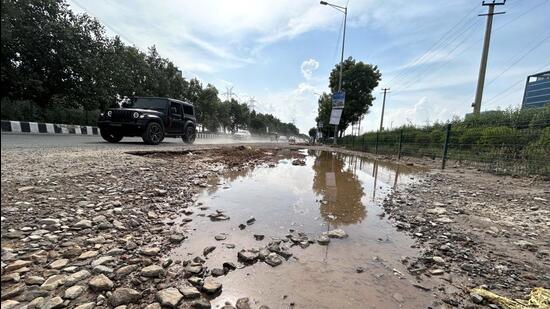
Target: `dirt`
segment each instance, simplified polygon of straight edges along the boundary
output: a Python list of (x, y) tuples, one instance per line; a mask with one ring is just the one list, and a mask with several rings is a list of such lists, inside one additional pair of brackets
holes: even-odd
[[(317, 210), (324, 221), (348, 229), (350, 238), (332, 241), (333, 264), (315, 260), (325, 247), (314, 244), (305, 249), (293, 247), (290, 251), (305, 260), (300, 262), (284, 261), (278, 269), (261, 264), (237, 270), (223, 277), (214, 279), (223, 284), (222, 293), (211, 294), (200, 284), (196, 287), (202, 292), (199, 299), (181, 301), (180, 307), (198, 306), (200, 301), (214, 305), (235, 304), (239, 298), (250, 296), (252, 308), (268, 305), (272, 308), (288, 307), (307, 308), (325, 300), (329, 308), (343, 307), (354, 308), (374, 307), (387, 308), (447, 307), (475, 307), (468, 288), (482, 286), (508, 297), (525, 297), (533, 286), (549, 287), (550, 261), (550, 187), (548, 182), (537, 178), (515, 178), (492, 175), (451, 163), (446, 171), (437, 170), (437, 161), (403, 158), (397, 166), (395, 158), (380, 157), (394, 162), (373, 164), (372, 155), (336, 150), (360, 156), (342, 161), (345, 167), (359, 170), (337, 181), (352, 181), (360, 176), (365, 198), (360, 200), (368, 212), (338, 198)], [(202, 226), (202, 217), (216, 209), (202, 207), (201, 194), (231, 192), (255, 170), (276, 171), (276, 163), (285, 158), (289, 166), (298, 158), (295, 168), (313, 168), (305, 153), (297, 151), (300, 147), (260, 146), (194, 147), (188, 151), (140, 152), (138, 156), (115, 150), (58, 151), (54, 149), (24, 152), (2, 151), (2, 301), (13, 300), (20, 306), (42, 297), (44, 302), (63, 295), (67, 285), (45, 292), (28, 278), (33, 276), (48, 277), (87, 269), (95, 277), (98, 271), (105, 272), (115, 285), (108, 291), (88, 290), (74, 300), (64, 299), (64, 305), (70, 307), (88, 303), (109, 308), (113, 290), (123, 287), (135, 289), (140, 296), (138, 304), (128, 303), (129, 309), (157, 303), (160, 291), (189, 284), (186, 266), (200, 264), (202, 278), (212, 278), (212, 264), (234, 256), (218, 247), (201, 263), (202, 249), (214, 243), (211, 233), (224, 231), (244, 240), (241, 246), (265, 245), (270, 237), (285, 237), (291, 220), (283, 219), (285, 230), (275, 232), (267, 217), (242, 230), (235, 227), (246, 218), (236, 209), (226, 228), (211, 231), (217, 222)], [(366, 232), (363, 240), (373, 251), (367, 256), (353, 243), (364, 232), (361, 224), (374, 224), (390, 238)], [(328, 283), (319, 293), (300, 298), (300, 282), (308, 274), (316, 276), (306, 284)], [(292, 228), (314, 242), (321, 230), (309, 221), (296, 221), (299, 228)], [(151, 265), (162, 265), (163, 275), (154, 279), (140, 276), (140, 270)], [(311, 189), (308, 183), (286, 171), (283, 176), (298, 189)], [(123, 250), (103, 265), (113, 270), (94, 268), (91, 263), (102, 257), (110, 256), (115, 249)], [(6, 266), (20, 259), (33, 261), (31, 266), (6, 271)], [(99, 256), (82, 260), (67, 252), (83, 252), (97, 250)], [(64, 257), (68, 259), (67, 268), (53, 269), (47, 265)], [(263, 243), (249, 237), (256, 229), (267, 237)], [(80, 220), (92, 220), (90, 229), (75, 227)], [(129, 265), (136, 266), (128, 275), (120, 275), (117, 271)], [(322, 198), (313, 198), (312, 202), (330, 201), (330, 191)], [(174, 234), (188, 237), (180, 243), (171, 240)], [(346, 297), (338, 299), (328, 296), (345, 290)], [(307, 208), (298, 208), (298, 215), (308, 218)], [(154, 247), (161, 250), (143, 255), (143, 249)], [(326, 147), (309, 147), (310, 151), (332, 150)], [(280, 268), (279, 277), (265, 277), (264, 273), (275, 273)], [(322, 268), (335, 276), (327, 282), (327, 274), (318, 270)], [(14, 287), (18, 288), (11, 297), (3, 296)], [(353, 192), (343, 190), (343, 197), (352, 198)], [(58, 224), (48, 224), (46, 218), (59, 220)], [(182, 244), (188, 244), (188, 251), (178, 251)], [(424, 167), (411, 174), (406, 169)], [(89, 277), (78, 284), (87, 287)], [(340, 204), (352, 207), (341, 212)], [(185, 212), (186, 221), (176, 221)], [(223, 176), (228, 172), (237, 173), (233, 176)], [(115, 223), (125, 228), (114, 228)], [(260, 281), (251, 280), (251, 274)]]

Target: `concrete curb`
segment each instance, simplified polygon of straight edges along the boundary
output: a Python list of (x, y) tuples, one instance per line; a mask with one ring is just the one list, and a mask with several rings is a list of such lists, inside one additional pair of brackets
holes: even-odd
[(1, 132), (20, 133), (47, 134), (63, 134), (86, 135), (99, 135), (99, 128), (92, 126), (69, 125), (63, 124), (40, 123), (36, 122), (16, 121), (1, 120)]
[[(94, 126), (85, 126), (75, 125), (59, 124), (43, 123), (20, 121), (1, 120), (1, 132), (20, 134), (63, 134), (84, 135), (88, 135), (92, 136), (101, 134), (99, 128)], [(231, 137), (230, 135), (224, 134), (209, 133), (197, 132), (196, 139), (211, 139), (225, 137)]]

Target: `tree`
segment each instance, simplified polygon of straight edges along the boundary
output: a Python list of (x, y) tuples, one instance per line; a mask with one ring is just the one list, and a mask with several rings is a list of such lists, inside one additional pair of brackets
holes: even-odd
[[(367, 113), (375, 98), (372, 95), (373, 89), (377, 87), (381, 78), (381, 74), (376, 66), (359, 61), (358, 63), (351, 56), (343, 62), (342, 83), (342, 90), (346, 92), (345, 104), (340, 122), (338, 126), (339, 132), (343, 133), (350, 123), (358, 121), (359, 117)], [(333, 94), (338, 91), (338, 83), (340, 71), (340, 64), (337, 64), (330, 74), (329, 81), (329, 86)], [(323, 118), (327, 112), (324, 110)]]

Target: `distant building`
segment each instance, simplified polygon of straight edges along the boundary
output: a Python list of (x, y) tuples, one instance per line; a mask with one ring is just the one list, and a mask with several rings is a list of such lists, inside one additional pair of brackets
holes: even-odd
[(526, 82), (522, 105), (522, 109), (525, 108), (542, 107), (550, 103), (550, 71), (546, 71), (528, 76)]

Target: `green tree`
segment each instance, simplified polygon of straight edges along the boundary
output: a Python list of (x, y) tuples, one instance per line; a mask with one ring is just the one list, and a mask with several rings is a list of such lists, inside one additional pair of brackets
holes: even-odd
[[(367, 113), (375, 98), (371, 95), (373, 90), (378, 84), (381, 78), (381, 74), (376, 66), (359, 61), (359, 62), (350, 57), (343, 62), (342, 83), (342, 90), (346, 92), (345, 105), (338, 128), (341, 135), (350, 124), (359, 120), (359, 117)], [(340, 64), (337, 64), (330, 74), (329, 81), (329, 86), (333, 94), (338, 91), (338, 85), (340, 70)]]

